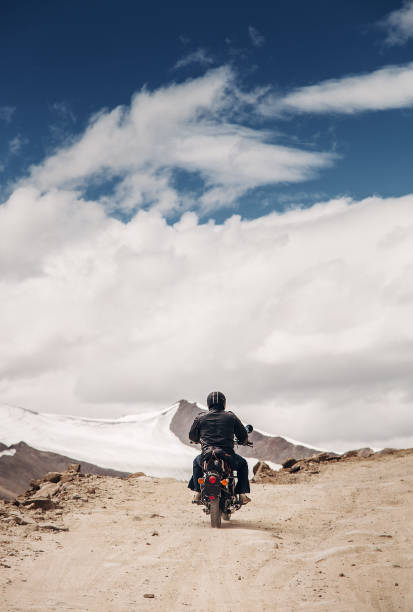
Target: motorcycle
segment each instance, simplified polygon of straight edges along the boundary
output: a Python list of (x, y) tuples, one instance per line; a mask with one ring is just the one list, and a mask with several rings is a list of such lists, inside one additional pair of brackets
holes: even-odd
[[(210, 516), (211, 527), (216, 528), (221, 528), (221, 517), (226, 521), (230, 520), (232, 513), (240, 509), (242, 504), (238, 496), (235, 492), (237, 482), (237, 478), (233, 469), (228, 460), (231, 457), (221, 449), (216, 448), (209, 451), (204, 455), (202, 466), (203, 468), (203, 476), (198, 479), (201, 491), (201, 500), (193, 503), (204, 506), (203, 511)], [(253, 431), (253, 425), (247, 425), (246, 429), (249, 434)], [(243, 445), (253, 446), (252, 442), (248, 441)], [(235, 440), (236, 444), (240, 443)]]

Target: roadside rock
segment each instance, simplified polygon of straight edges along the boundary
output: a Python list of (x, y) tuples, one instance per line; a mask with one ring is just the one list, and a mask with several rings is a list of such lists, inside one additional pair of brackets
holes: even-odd
[(277, 476), (277, 472), (271, 468), (268, 464), (260, 460), (253, 468), (254, 478), (254, 482), (263, 482), (272, 481), (270, 480)]
[(59, 484), (55, 484), (51, 482), (49, 482), (41, 487), (32, 497), (32, 499), (43, 498), (50, 498), (58, 492), (60, 487)]
[(80, 472), (81, 464), (77, 463), (72, 463), (74, 464), (69, 464), (66, 471), (71, 472), (78, 473)]
[(58, 506), (49, 498), (41, 498), (30, 498), (21, 502), (21, 505), (26, 507), (30, 510), (34, 510), (41, 509), (42, 511), (53, 510)]
[(59, 482), (61, 480), (62, 474), (61, 472), (48, 472), (41, 480), (44, 482), (49, 481), (47, 482), (55, 483)]
[(369, 457), (374, 454), (374, 452), (371, 448), (365, 447), (367, 448), (355, 449), (345, 452), (344, 454), (340, 456), (345, 459), (354, 457), (365, 458)]
[(298, 462), (297, 461), (295, 458), (290, 458), (283, 462), (282, 467), (286, 469), (291, 467)]
[(41, 523), (37, 526), (42, 529), (45, 529), (53, 531), (69, 531), (69, 528), (64, 526), (60, 526), (50, 523)]

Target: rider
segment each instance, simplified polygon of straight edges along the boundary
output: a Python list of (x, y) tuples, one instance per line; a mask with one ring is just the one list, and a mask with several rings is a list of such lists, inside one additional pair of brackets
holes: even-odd
[(233, 469), (237, 470), (238, 480), (235, 493), (239, 494), (240, 502), (244, 505), (252, 500), (246, 495), (250, 490), (248, 476), (248, 463), (244, 458), (234, 452), (234, 434), (241, 445), (248, 441), (248, 434), (244, 426), (235, 414), (229, 411), (225, 411), (226, 399), (223, 393), (216, 391), (209, 393), (207, 400), (209, 411), (196, 416), (189, 433), (190, 440), (195, 443), (201, 442), (202, 453), (195, 458), (193, 464), (193, 475), (187, 487), (196, 492), (193, 501), (200, 501), (201, 496), (198, 478), (202, 476), (202, 456), (210, 447), (223, 449), (229, 456), (229, 462)]

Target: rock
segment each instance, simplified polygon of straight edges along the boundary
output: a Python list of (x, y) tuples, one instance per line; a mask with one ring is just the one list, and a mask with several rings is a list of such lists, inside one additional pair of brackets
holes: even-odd
[(63, 472), (60, 482), (61, 484), (73, 481), (75, 479), (76, 473), (74, 472), (65, 472), (64, 474)]
[(146, 593), (142, 596), (145, 598), (155, 598), (155, 595), (152, 593)]
[(40, 508), (42, 511), (55, 509), (57, 507), (55, 503), (49, 498), (31, 498), (21, 503), (31, 509), (36, 509)]
[(384, 448), (374, 454), (379, 455), (386, 455), (393, 454), (397, 452), (397, 450), (392, 448)]
[(58, 472), (48, 472), (42, 479), (42, 481), (46, 482), (47, 481), (52, 483), (56, 483), (59, 482), (62, 476), (62, 473)]
[(12, 513), (7, 517), (3, 519), (1, 519), (5, 522), (13, 522), (19, 525), (22, 525), (35, 524), (34, 520), (28, 519), (27, 519), (21, 515), (16, 513)]
[(374, 454), (374, 452), (371, 448), (365, 447), (367, 448), (355, 449), (348, 451), (341, 456), (343, 458), (349, 458), (353, 457), (366, 458)]
[(296, 464), (291, 467), (289, 471), (291, 472), (289, 473), (297, 473), (299, 470), (300, 472), (301, 466)]
[(81, 465), (77, 463), (72, 463), (74, 464), (69, 464), (66, 471), (71, 472), (77, 473), (80, 472)]
[(363, 448), (358, 451), (357, 456), (361, 458), (366, 458), (371, 456), (375, 453), (374, 452), (371, 448)]
[(159, 536), (159, 535), (158, 531), (153, 531), (152, 536)]
[(43, 479), (34, 479), (30, 481), (30, 487), (33, 489), (38, 489), (41, 485), (43, 481), (41, 480)]
[(285, 469), (286, 469), (291, 467), (298, 462), (297, 461), (295, 458), (288, 458), (287, 460), (282, 463), (282, 467)]
[(322, 452), (314, 457), (313, 460), (315, 461), (322, 462), (335, 460), (339, 460), (340, 458), (336, 453), (328, 452)]
[(268, 464), (260, 460), (253, 468), (254, 476), (254, 482), (267, 481), (265, 480), (269, 481), (277, 476), (277, 472), (272, 469)]
[(60, 487), (59, 484), (55, 484), (51, 482), (47, 482), (49, 483), (43, 485), (30, 499), (45, 498), (47, 497), (50, 498), (57, 493)]
[(144, 474), (146, 473), (140, 472), (135, 472), (137, 473), (133, 473), (127, 476), (128, 479), (139, 478), (147, 475)]
[(92, 488), (87, 489), (87, 494), (92, 495), (96, 493), (96, 488), (92, 487)]
[(39, 528), (46, 529), (54, 531), (69, 531), (69, 529), (68, 527), (60, 526), (50, 523), (45, 523), (41, 524), (38, 524)]
[(342, 458), (347, 458), (356, 457), (358, 452), (357, 450), (350, 450), (342, 454)]

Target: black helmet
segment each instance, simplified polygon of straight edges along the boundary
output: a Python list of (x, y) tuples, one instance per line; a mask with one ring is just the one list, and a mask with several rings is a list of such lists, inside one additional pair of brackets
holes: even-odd
[(218, 391), (214, 391), (209, 394), (207, 398), (207, 404), (209, 409), (214, 408), (221, 410), (225, 410), (226, 400), (224, 394)]

